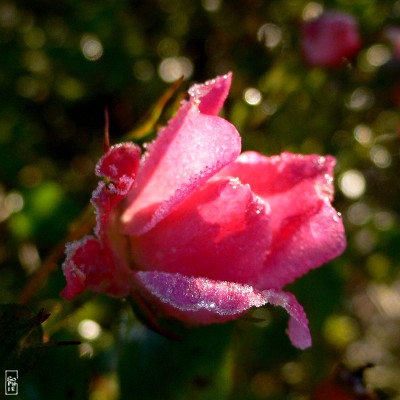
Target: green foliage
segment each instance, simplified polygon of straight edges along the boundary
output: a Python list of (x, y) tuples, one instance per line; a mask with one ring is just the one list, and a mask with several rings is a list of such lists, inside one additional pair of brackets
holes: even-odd
[[(121, 399), (127, 399), (131, 398), (132, 390), (140, 399), (200, 399), (227, 398), (231, 388), (230, 374), (232, 373), (232, 362), (229, 347), (229, 339), (231, 335), (232, 325), (226, 324), (188, 330), (184, 333), (181, 341), (172, 341), (162, 337), (142, 327), (130, 332), (121, 344), (119, 362), (119, 369), (121, 380)], [(136, 371), (132, 375), (131, 371)]]
[(0, 367), (3, 369), (15, 369), (19, 368), (25, 370), (34, 365), (37, 360), (42, 344), (42, 330), (41, 325), (49, 316), (42, 308), (36, 316), (28, 307), (17, 304), (7, 304), (5, 305), (0, 305), (0, 358), (1, 362)]

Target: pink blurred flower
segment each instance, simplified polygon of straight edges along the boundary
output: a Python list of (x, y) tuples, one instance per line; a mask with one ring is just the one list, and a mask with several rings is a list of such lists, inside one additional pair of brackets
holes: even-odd
[(391, 43), (394, 55), (399, 61), (400, 57), (400, 27), (395, 26), (391, 26), (387, 28), (386, 28), (384, 32), (386, 37)]
[(301, 31), (301, 43), (303, 55), (307, 63), (312, 66), (331, 67), (338, 67), (351, 58), (357, 53), (361, 46), (361, 41), (356, 20), (350, 15), (345, 13), (332, 11), (326, 12), (316, 19), (309, 21), (303, 23)]
[(157, 315), (176, 318), (191, 324), (208, 324), (234, 319), (250, 309), (269, 303), (284, 307), (290, 315), (288, 335), (295, 346), (305, 348), (312, 344), (306, 314), (292, 294), (282, 291), (282, 287), (304, 274), (339, 255), (345, 249), (345, 237), (341, 219), (332, 207), (334, 159), (329, 156), (284, 154), (268, 158), (256, 152), (241, 153), (241, 141), (237, 129), (227, 121), (217, 116), (228, 94), (231, 82), (231, 73), (189, 89), (190, 99), (183, 103), (177, 114), (159, 134), (141, 159), (139, 147), (129, 142), (113, 146), (96, 165), (96, 174), (103, 179), (93, 193), (92, 201), (97, 213), (97, 224), (94, 235), (68, 245), (63, 269), (68, 283), (61, 295), (69, 300), (86, 289), (120, 297), (133, 296)]

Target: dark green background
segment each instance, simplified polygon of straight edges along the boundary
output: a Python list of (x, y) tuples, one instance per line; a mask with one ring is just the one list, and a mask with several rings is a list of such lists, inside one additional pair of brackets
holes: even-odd
[[(92, 169), (103, 150), (104, 108), (109, 108), (111, 140), (115, 144), (141, 121), (144, 115), (170, 84), (161, 79), (158, 66), (166, 59), (189, 62), (193, 68), (180, 90), (230, 70), (234, 72), (231, 92), (223, 113), (240, 130), (244, 149), (254, 149), (268, 155), (284, 151), (331, 154), (337, 158), (335, 207), (343, 214), (349, 245), (343, 256), (304, 277), (289, 287), (307, 310), (314, 347), (303, 352), (292, 347), (285, 333), (287, 316), (281, 309), (266, 308), (253, 314), (264, 321), (257, 324), (244, 319), (229, 324), (185, 331), (183, 343), (170, 342), (146, 329), (137, 320), (127, 304), (98, 295), (85, 294), (72, 304), (58, 297), (65, 281), (59, 268), (29, 302), (30, 311), (4, 307), (17, 317), (0, 326), (4, 355), (13, 345), (7, 338), (17, 332), (32, 332), (18, 361), (20, 398), (27, 399), (245, 399), (309, 399), (314, 387), (341, 361), (349, 368), (357, 368), (370, 362), (376, 365), (366, 372), (365, 380), (385, 398), (399, 399), (400, 302), (399, 161), (399, 115), (400, 63), (384, 33), (386, 27), (400, 25), (400, 1), (347, 0), (312, 3), (299, 0), (252, 1), (198, 1), (170, 0), (148, 1), (0, 0), (0, 304), (16, 303), (19, 294), (46, 255), (65, 235), (69, 225), (85, 207), (97, 182)], [(363, 44), (357, 57), (336, 70), (307, 67), (301, 56), (299, 30), (303, 15), (319, 6), (351, 13), (358, 21)], [(366, 189), (362, 195), (351, 199), (339, 189), (340, 178), (349, 170), (357, 170), (365, 177)], [(80, 336), (76, 327), (83, 318), (96, 321), (101, 326), (101, 335), (92, 342)], [(96, 60), (85, 59), (83, 46), (88, 37), (101, 44), (104, 53)], [(276, 45), (268, 47), (260, 29), (266, 23), (282, 35)], [(42, 332), (46, 341), (81, 340), (82, 345), (40, 347)], [(243, 95), (248, 88), (258, 89), (263, 98), (259, 105), (248, 104)], [(34, 318), (42, 307), (52, 315), (41, 326)], [(8, 362), (13, 365), (17, 355), (13, 353)], [(165, 124), (169, 107), (160, 121)]]

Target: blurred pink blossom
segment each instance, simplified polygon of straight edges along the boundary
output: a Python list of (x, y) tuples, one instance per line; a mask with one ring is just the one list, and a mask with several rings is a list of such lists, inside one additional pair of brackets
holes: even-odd
[(400, 57), (400, 27), (395, 26), (391, 26), (386, 28), (384, 32), (386, 37), (391, 43), (394, 55), (399, 61)]
[(288, 334), (293, 344), (303, 349), (311, 345), (308, 321), (303, 309), (292, 294), (282, 291), (283, 287), (302, 275), (341, 254), (346, 244), (341, 218), (331, 205), (333, 194), (333, 169), (335, 161), (331, 156), (284, 154), (279, 156), (267, 157), (255, 152), (241, 153), (241, 140), (236, 128), (223, 118), (217, 116), (228, 94), (231, 82), (231, 74), (194, 86), (189, 91), (190, 98), (182, 104), (177, 114), (159, 134), (140, 159), (140, 148), (131, 142), (112, 146), (96, 165), (96, 174), (103, 179), (93, 193), (92, 202), (96, 209), (97, 223), (94, 234), (68, 245), (63, 269), (68, 283), (61, 295), (69, 300), (86, 289), (119, 297), (133, 296), (158, 316), (171, 317), (193, 324), (207, 324), (227, 321), (236, 318), (253, 307), (258, 307), (268, 303), (284, 307), (290, 315)]
[(355, 19), (351, 15), (341, 12), (337, 12), (329, 11), (324, 13), (316, 19), (309, 21), (303, 23), (301, 31), (301, 44), (304, 58), (308, 64), (312, 66), (331, 67), (339, 67), (349, 59), (356, 55), (361, 46), (361, 39), (358, 30), (358, 25)]

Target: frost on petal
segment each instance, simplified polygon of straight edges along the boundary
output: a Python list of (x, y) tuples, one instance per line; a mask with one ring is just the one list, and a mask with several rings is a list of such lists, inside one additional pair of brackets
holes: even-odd
[(268, 303), (281, 306), (286, 309), (290, 316), (288, 334), (293, 344), (302, 349), (309, 347), (311, 343), (310, 333), (308, 329), (308, 322), (303, 309), (292, 294), (272, 289), (262, 292), (255, 290), (252, 286), (230, 282), (213, 280), (205, 278), (197, 278), (162, 272), (149, 272), (139, 271), (134, 276), (134, 281), (144, 299), (154, 306), (161, 315), (179, 319), (192, 324), (205, 324), (225, 322), (238, 317), (253, 307), (259, 307)]
[(109, 218), (112, 211), (128, 193), (134, 185), (137, 172), (139, 167), (140, 155), (140, 148), (132, 143), (123, 143), (111, 147), (107, 153), (100, 159), (96, 166), (96, 175), (104, 178), (110, 182), (100, 181), (97, 188), (93, 193), (91, 201), (96, 210), (97, 221), (95, 232), (97, 236), (101, 235), (104, 228)]
[(63, 265), (63, 271), (67, 281), (67, 285), (60, 294), (65, 298), (70, 299), (87, 289), (97, 292), (103, 292), (115, 296), (121, 297), (127, 294), (130, 286), (129, 282), (131, 273), (129, 269), (121, 268), (114, 259), (110, 250), (106, 244), (101, 242), (96, 238), (92, 236), (86, 236), (80, 241), (76, 241), (68, 244), (66, 250), (67, 257)]
[(123, 176), (135, 178), (139, 167), (140, 155), (141, 152), (139, 147), (132, 143), (123, 143), (112, 146), (109, 150), (98, 162), (95, 169), (96, 175), (100, 177), (107, 178), (116, 184)]
[(275, 289), (269, 289), (262, 292), (265, 298), (265, 301), (270, 304), (283, 307), (287, 311), (290, 316), (288, 324), (288, 335), (293, 345), (303, 350), (311, 346), (311, 337), (308, 325), (308, 320), (303, 308), (298, 302), (293, 294)]
[(101, 181), (99, 182), (97, 187), (92, 194), (91, 202), (95, 208), (96, 216), (96, 221), (95, 234), (99, 237), (104, 233), (104, 229), (111, 216), (111, 213), (118, 204), (124, 199), (134, 183), (132, 178), (124, 176), (119, 181), (117, 185), (113, 183), (106, 184), (105, 182)]
[(193, 101), (199, 102), (199, 109), (202, 114), (217, 115), (221, 109), (228, 95), (231, 84), (232, 77), (232, 73), (227, 74), (205, 82), (206, 83), (193, 85), (189, 90), (189, 93)]
[(346, 245), (343, 225), (340, 217), (330, 204), (333, 197), (333, 168), (335, 164), (334, 158), (329, 156), (323, 157), (316, 155), (305, 156), (284, 153), (280, 156), (266, 157), (254, 152), (244, 153), (233, 163), (222, 170), (219, 175), (237, 177), (243, 182), (249, 183), (253, 192), (261, 197), (271, 208), (272, 243), (265, 263), (265, 267), (255, 287), (262, 288), (281, 287), (312, 269), (321, 265), (342, 253)]
[(249, 186), (241, 184), (238, 179), (225, 179), (209, 181), (182, 203), (179, 208), (171, 213), (151, 230), (143, 235), (130, 237), (132, 254), (136, 263), (140, 269), (180, 273), (186, 275), (207, 277), (213, 279), (249, 283), (258, 275), (263, 266), (271, 239), (269, 219), (269, 208), (253, 194)]
[[(129, 194), (126, 208), (122, 215), (125, 233), (135, 235), (143, 234), (151, 229), (164, 218), (197, 188), (226, 165), (234, 161), (240, 153), (241, 145), (241, 139), (235, 127), (227, 121), (217, 116), (201, 113), (200, 105), (203, 98), (199, 97), (183, 103), (176, 116), (170, 120), (169, 125), (160, 131), (156, 140), (149, 146), (138, 174), (136, 187)], [(221, 101), (221, 93), (210, 84), (210, 92), (202, 94), (207, 98), (207, 102), (211, 104), (214, 95)], [(216, 88), (220, 84), (218, 77), (215, 82)]]
[(281, 230), (275, 236), (265, 263), (265, 268), (259, 279), (257, 287), (281, 287), (294, 280), (312, 269), (316, 268), (341, 254), (344, 250), (346, 246), (346, 241), (344, 229), (341, 218), (328, 202), (320, 200), (320, 204), (303, 215), (287, 219), (282, 222)]

